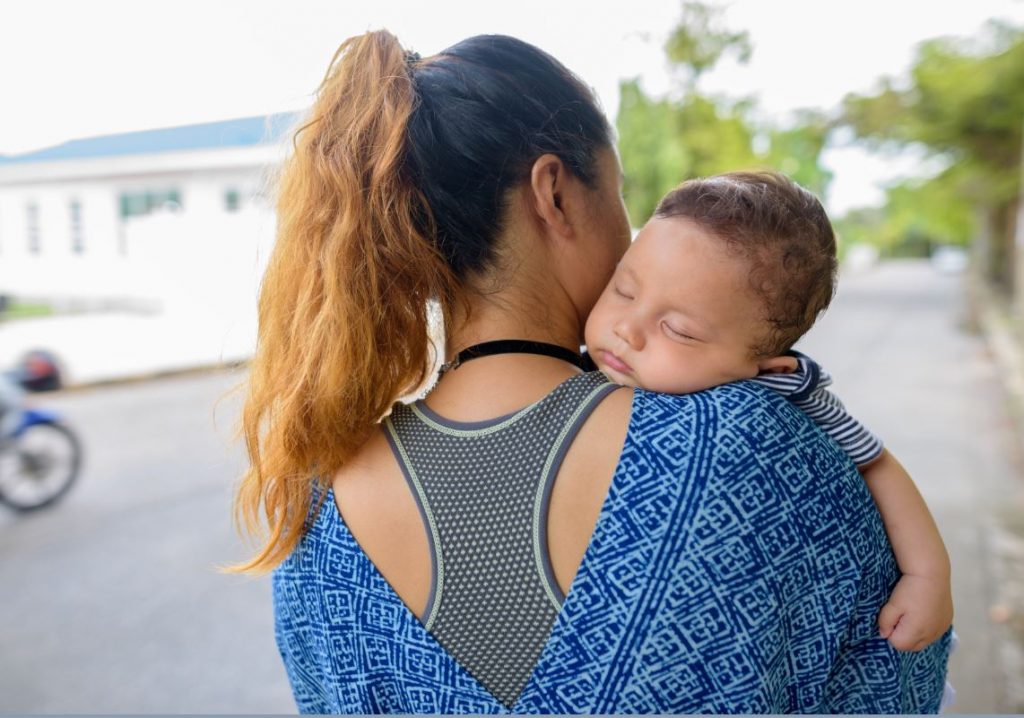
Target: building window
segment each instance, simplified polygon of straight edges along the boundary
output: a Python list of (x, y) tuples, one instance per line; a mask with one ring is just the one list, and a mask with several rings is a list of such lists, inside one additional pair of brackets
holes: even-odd
[(28, 248), (29, 254), (39, 254), (41, 247), (39, 221), (39, 209), (37, 204), (33, 203), (29, 203), (26, 207), (26, 225)]
[(162, 210), (179, 211), (182, 205), (180, 191), (176, 189), (169, 190), (122, 192), (120, 196), (120, 213), (122, 219), (150, 214), (155, 211)]
[(71, 237), (71, 248), (73, 253), (78, 254), (82, 254), (84, 250), (84, 244), (82, 228), (81, 205), (80, 201), (76, 199), (71, 201), (69, 205)]
[(241, 206), (241, 193), (236, 188), (230, 188), (225, 190), (224, 197), (224, 203), (225, 211), (230, 212), (237, 212)]

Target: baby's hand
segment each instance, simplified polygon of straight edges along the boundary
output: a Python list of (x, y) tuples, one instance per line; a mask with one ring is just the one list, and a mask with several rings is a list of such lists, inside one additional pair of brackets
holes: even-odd
[(881, 636), (888, 639), (891, 645), (898, 651), (918, 651), (928, 646), (942, 636), (952, 623), (953, 609), (950, 583), (947, 577), (905, 575), (896, 585), (888, 601), (881, 610), (878, 620)]

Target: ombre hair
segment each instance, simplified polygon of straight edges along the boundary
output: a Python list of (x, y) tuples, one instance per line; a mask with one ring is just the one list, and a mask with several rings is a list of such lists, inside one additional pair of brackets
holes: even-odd
[(318, 490), (319, 504), (311, 506), (317, 482), (322, 489), (367, 440), (396, 400), (425, 383), (429, 369), (428, 304), (436, 304), (446, 328), (467, 291), (469, 278), (493, 268), (510, 189), (527, 179), (536, 158), (555, 153), (572, 173), (590, 186), (595, 186), (597, 152), (612, 145), (612, 131), (588, 87), (552, 57), (527, 43), (506, 36), (477, 36), (425, 59), (406, 52), (393, 35), (380, 30), (345, 40), (335, 55), (308, 116), (293, 138), (293, 152), (282, 167), (277, 200), (277, 239), (260, 289), (257, 349), (250, 366), (240, 430), (250, 460), (235, 497), (235, 521), (252, 536), (270, 530), (256, 556), (227, 570), (263, 574), (282, 562), (303, 537), (307, 520), (320, 509), (327, 492)]

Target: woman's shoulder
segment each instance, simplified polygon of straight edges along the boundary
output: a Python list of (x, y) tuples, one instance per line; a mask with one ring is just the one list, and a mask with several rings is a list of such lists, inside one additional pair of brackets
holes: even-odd
[(645, 431), (630, 431), (641, 438), (653, 431), (703, 430), (707, 432), (735, 432), (754, 442), (800, 434), (806, 429), (813, 431), (813, 426), (807, 418), (776, 393), (752, 382), (743, 381), (727, 384), (696, 393), (681, 395), (666, 394), (638, 389), (634, 392), (632, 425)]
[(737, 382), (694, 394), (670, 395), (638, 390), (634, 395), (632, 416), (621, 461), (634, 469), (632, 473), (659, 473), (701, 483), (705, 496), (740, 491), (756, 494), (770, 493), (789, 502), (817, 503), (837, 493), (843, 497), (845, 521), (861, 521), (873, 504), (851, 460), (803, 414), (776, 393), (751, 382)]
[[(857, 469), (829, 438), (778, 395), (752, 383), (736, 383), (689, 395), (674, 396), (636, 390), (633, 418), (609, 501), (606, 521), (595, 532), (591, 569), (583, 577), (598, 582), (609, 574), (622, 583), (621, 572), (606, 571), (604, 561), (618, 566), (629, 552), (647, 551), (634, 562), (644, 573), (635, 579), (636, 596), (666, 596), (650, 606), (648, 645), (673, 645), (674, 662), (687, 668), (709, 663), (723, 675), (759, 675), (764, 679), (758, 688), (736, 679), (734, 693), (718, 683), (705, 694), (696, 689), (685, 699), (689, 711), (714, 705), (714, 712), (796, 712), (831, 707), (834, 692), (862, 698), (868, 706), (892, 707), (889, 697), (908, 694), (903, 658), (877, 638), (877, 616), (898, 573), (882, 525)], [(838, 661), (862, 668), (864, 662), (847, 656), (851, 645), (864, 645), (884, 674), (878, 696), (858, 673), (837, 687), (830, 676)], [(778, 671), (780, 651), (799, 658)], [(924, 667), (920, 683), (942, 676)], [(664, 653), (651, 652), (651, 662), (662, 661)]]

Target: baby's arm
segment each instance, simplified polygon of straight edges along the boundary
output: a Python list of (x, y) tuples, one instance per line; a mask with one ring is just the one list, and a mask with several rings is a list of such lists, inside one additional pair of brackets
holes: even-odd
[(950, 565), (948, 555), (935, 523), (924, 501), (909, 475), (892, 454), (884, 450), (876, 460), (859, 468), (880, 513), (899, 566), (903, 575), (878, 617), (880, 632), (897, 650), (919, 651), (939, 638), (952, 623), (953, 608), (950, 584)]
[(858, 467), (879, 510), (898, 564), (903, 575), (879, 616), (880, 633), (898, 650), (920, 650), (941, 636), (950, 625), (953, 613), (948, 555), (932, 517), (909, 475), (874, 435), (848, 413), (840, 400), (826, 388), (832, 384), (829, 375), (806, 356), (795, 353), (789, 368), (777, 373), (761, 375), (754, 380), (781, 394), (804, 412), (847, 453)]

